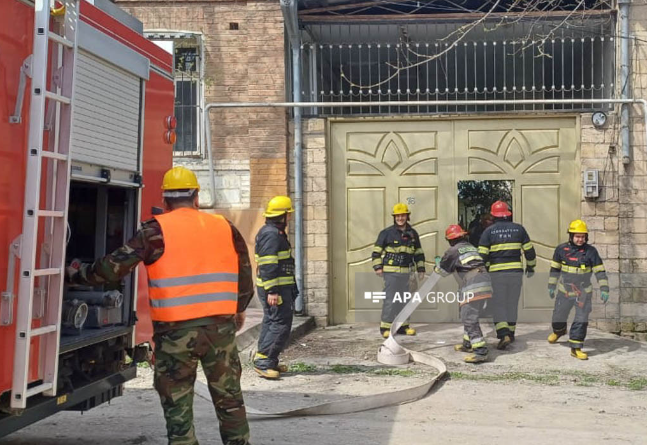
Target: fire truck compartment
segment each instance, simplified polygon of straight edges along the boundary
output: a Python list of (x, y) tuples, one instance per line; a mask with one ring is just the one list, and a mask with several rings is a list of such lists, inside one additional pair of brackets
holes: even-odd
[[(73, 181), (71, 185), (68, 218), (68, 241), (66, 255), (66, 264), (70, 264), (73, 260), (90, 263), (122, 246), (136, 231), (136, 212), (137, 190), (132, 188), (112, 186), (108, 184), (94, 184)], [(61, 322), (61, 353), (63, 353), (112, 338), (131, 332), (135, 322), (134, 289), (134, 274), (130, 273), (117, 283), (107, 283), (93, 286), (65, 284)]]

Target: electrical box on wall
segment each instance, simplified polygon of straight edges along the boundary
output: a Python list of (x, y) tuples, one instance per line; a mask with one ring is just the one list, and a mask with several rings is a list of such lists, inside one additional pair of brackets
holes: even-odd
[(592, 170), (584, 170), (584, 198), (599, 198), (599, 171), (591, 169)]

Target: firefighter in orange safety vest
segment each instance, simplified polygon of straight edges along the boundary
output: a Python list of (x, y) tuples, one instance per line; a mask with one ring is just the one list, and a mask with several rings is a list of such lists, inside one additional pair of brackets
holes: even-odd
[(198, 211), (198, 182), (194, 173), (183, 167), (175, 167), (164, 174), (162, 189), (165, 213), (143, 223), (141, 229), (123, 246), (91, 264), (81, 264), (76, 260), (66, 269), (69, 283), (98, 286), (111, 282), (118, 282), (133, 271), (140, 262), (144, 264), (148, 277), (149, 301), (154, 334), (154, 386), (160, 397), (166, 423), (168, 444), (197, 445), (193, 420), (193, 398), (198, 362), (202, 365), (219, 422), (222, 441), (226, 445), (249, 445), (249, 428), (240, 384), (241, 366), (235, 340), (236, 331), (243, 327), (245, 311), (254, 293), (251, 266), (245, 241), (236, 228), (222, 216)]

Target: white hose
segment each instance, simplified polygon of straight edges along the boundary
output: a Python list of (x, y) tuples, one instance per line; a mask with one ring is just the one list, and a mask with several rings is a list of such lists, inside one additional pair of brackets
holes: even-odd
[[(352, 413), (389, 406), (413, 402), (426, 396), (434, 385), (447, 371), (446, 365), (439, 359), (431, 355), (406, 349), (397, 343), (394, 334), (411, 315), (421, 303), (422, 299), (412, 299), (405, 306), (395, 319), (391, 327), (390, 336), (379, 348), (377, 358), (378, 363), (390, 365), (404, 365), (411, 361), (427, 365), (438, 370), (437, 374), (431, 379), (423, 384), (413, 387), (400, 390), (320, 404), (309, 407), (293, 410), (274, 412), (268, 412), (257, 410), (248, 406), (246, 410), (248, 414), (256, 416), (281, 417), (310, 416)], [(420, 295), (425, 295), (430, 292), (440, 279), (440, 275), (432, 273), (425, 281), (418, 291)]]

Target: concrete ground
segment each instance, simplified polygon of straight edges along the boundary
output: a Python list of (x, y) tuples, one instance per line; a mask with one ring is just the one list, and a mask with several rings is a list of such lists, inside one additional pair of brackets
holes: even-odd
[[(406, 347), (438, 356), (447, 363), (450, 375), (423, 399), (413, 403), (353, 414), (277, 419), (271, 420), (250, 416), (253, 444), (307, 444), (311, 445), (344, 444), (488, 444), (511, 443), (535, 444), (558, 443), (581, 444), (647, 444), (647, 345), (591, 329), (584, 349), (589, 352), (590, 361), (572, 359), (565, 341), (550, 346), (545, 340), (549, 332), (545, 325), (522, 324), (518, 329), (518, 338), (509, 351), (501, 352), (491, 347), (491, 362), (471, 366), (462, 362), (463, 354), (454, 352), (451, 345), (461, 339), (462, 327), (455, 324), (417, 325), (418, 337), (399, 337)], [(382, 343), (375, 326), (348, 325), (316, 330), (294, 341), (283, 356), (293, 370), (277, 382), (259, 379), (249, 365), (245, 365), (242, 382), (247, 405), (257, 409), (275, 411), (313, 405), (317, 403), (413, 386), (427, 379), (435, 373), (423, 365), (411, 364), (401, 367), (386, 367), (375, 362), (377, 348)], [(130, 382), (124, 396), (84, 414), (64, 412), (7, 437), (1, 443), (9, 445), (112, 444), (165, 444), (165, 429), (157, 395), (152, 388), (152, 370), (143, 367), (138, 378)], [(205, 386), (199, 386), (194, 410), (197, 432), (202, 444), (220, 444), (213, 406), (203, 396)], [(490, 330), (487, 341), (493, 346), (496, 340)]]

